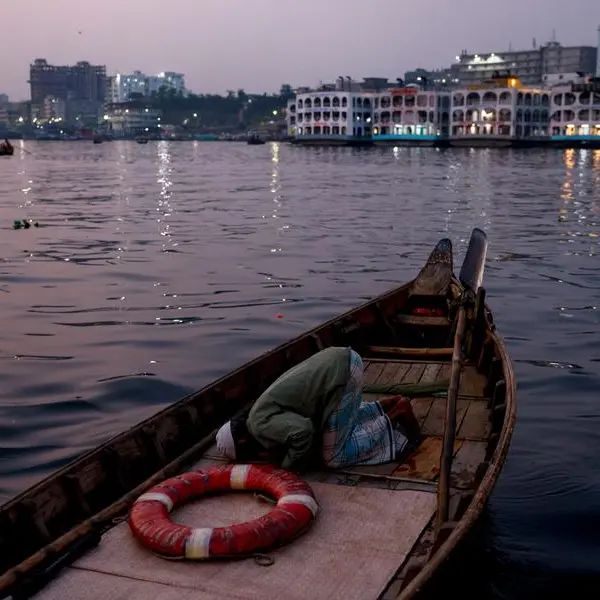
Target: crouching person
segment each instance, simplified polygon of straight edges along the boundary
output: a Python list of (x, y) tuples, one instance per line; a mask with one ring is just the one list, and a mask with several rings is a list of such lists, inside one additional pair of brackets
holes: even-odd
[(372, 465), (393, 461), (409, 445), (418, 443), (420, 432), (408, 399), (399, 396), (378, 402), (363, 402), (363, 361), (352, 348), (330, 347), (315, 354), (283, 374), (259, 397), (248, 413), (223, 425), (217, 433), (217, 449), (221, 455), (237, 462), (251, 462), (263, 459), (290, 470), (301, 471), (316, 460), (331, 468), (344, 468), (355, 465)]

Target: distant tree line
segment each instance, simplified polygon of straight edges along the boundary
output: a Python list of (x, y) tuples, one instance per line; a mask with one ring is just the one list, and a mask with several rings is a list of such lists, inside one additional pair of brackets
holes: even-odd
[(242, 129), (269, 120), (280, 118), (280, 111), (285, 108), (289, 99), (293, 97), (293, 91), (290, 85), (283, 84), (278, 94), (248, 94), (242, 89), (227, 91), (226, 95), (214, 94), (189, 94), (185, 96), (180, 92), (162, 86), (158, 92), (153, 92), (149, 98), (139, 94), (132, 94), (130, 100), (136, 104), (142, 102), (147, 106), (161, 110), (163, 122), (176, 125), (182, 125), (196, 129), (219, 126), (236, 127)]

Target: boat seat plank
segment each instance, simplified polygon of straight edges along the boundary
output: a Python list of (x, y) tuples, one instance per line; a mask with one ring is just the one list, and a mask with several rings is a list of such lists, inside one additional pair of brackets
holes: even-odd
[[(236, 600), (255, 598), (284, 598), (291, 600), (352, 600), (377, 599), (385, 590), (430, 522), (435, 510), (436, 496), (433, 492), (347, 487), (316, 482), (312, 485), (321, 507), (321, 513), (309, 531), (292, 543), (270, 553), (275, 562), (268, 568), (258, 566), (254, 560), (204, 562), (170, 561), (159, 558), (134, 540), (125, 522), (108, 531), (97, 548), (78, 560), (55, 581), (36, 596), (41, 600), (62, 600), (76, 598), (69, 590), (86, 590), (85, 600), (111, 600), (138, 599), (143, 590), (146, 598), (187, 599), (186, 593), (193, 592), (195, 598), (229, 598)], [(198, 527), (223, 525), (255, 518), (271, 509), (249, 494), (230, 494), (223, 496), (205, 498), (175, 511), (173, 520)], [(177, 592), (177, 596), (160, 595), (167, 586)], [(125, 583), (133, 580), (141, 584), (139, 588)], [(364, 567), (369, 564), (369, 577), (364, 577)]]

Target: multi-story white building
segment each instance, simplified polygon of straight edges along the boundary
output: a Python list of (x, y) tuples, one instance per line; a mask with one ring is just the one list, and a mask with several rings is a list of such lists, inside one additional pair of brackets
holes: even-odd
[(549, 128), (552, 141), (562, 144), (571, 144), (578, 141), (583, 145), (593, 144), (595, 146), (600, 146), (600, 79), (589, 79), (564, 85), (555, 86), (551, 91), (550, 120)]
[(505, 146), (526, 144), (547, 139), (550, 104), (550, 93), (545, 89), (523, 87), (515, 77), (495, 79), (480, 85), (454, 90), (452, 96), (452, 106), (451, 145), (486, 146)]
[(363, 143), (371, 140), (373, 111), (372, 94), (363, 92), (342, 91), (332, 90), (330, 91), (312, 91), (300, 93), (288, 104), (288, 132), (298, 142), (325, 143)]
[(424, 145), (434, 145), (448, 138), (450, 117), (450, 93), (445, 91), (423, 90), (415, 86), (392, 88), (374, 95), (373, 100), (373, 140), (375, 144), (392, 143), (399, 146), (404, 143)]
[(155, 93), (159, 93), (161, 88), (167, 91), (172, 90), (178, 94), (188, 95), (185, 86), (185, 78), (183, 74), (172, 72), (164, 72), (154, 75), (149, 76), (139, 71), (135, 71), (131, 74), (117, 74), (109, 78), (108, 89), (108, 103), (114, 103), (127, 102), (133, 94), (140, 94), (143, 96), (149, 96)]
[(377, 91), (346, 91), (340, 90), (318, 91), (304, 91), (288, 102), (287, 113), (288, 135), (299, 143), (356, 144), (373, 143), (380, 144), (409, 142), (413, 144), (433, 145), (448, 137), (450, 117), (450, 92), (428, 90), (424, 91), (414, 85)]

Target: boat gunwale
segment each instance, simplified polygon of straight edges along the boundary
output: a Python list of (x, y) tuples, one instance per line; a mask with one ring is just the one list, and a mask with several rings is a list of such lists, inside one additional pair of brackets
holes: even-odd
[[(499, 352), (503, 370), (503, 378), (506, 384), (505, 404), (506, 408), (499, 437), (485, 473), (479, 482), (469, 505), (465, 511), (460, 517), (452, 531), (447, 538), (430, 556), (419, 572), (402, 588), (397, 596), (397, 600), (412, 600), (431, 579), (436, 572), (466, 535), (482, 513), (497, 482), (508, 453), (514, 430), (516, 418), (516, 381), (514, 373), (514, 365), (503, 340), (496, 330), (494, 324), (488, 318), (487, 326), (491, 333), (491, 337), (495, 347)], [(492, 315), (488, 305), (486, 304), (487, 317)]]

